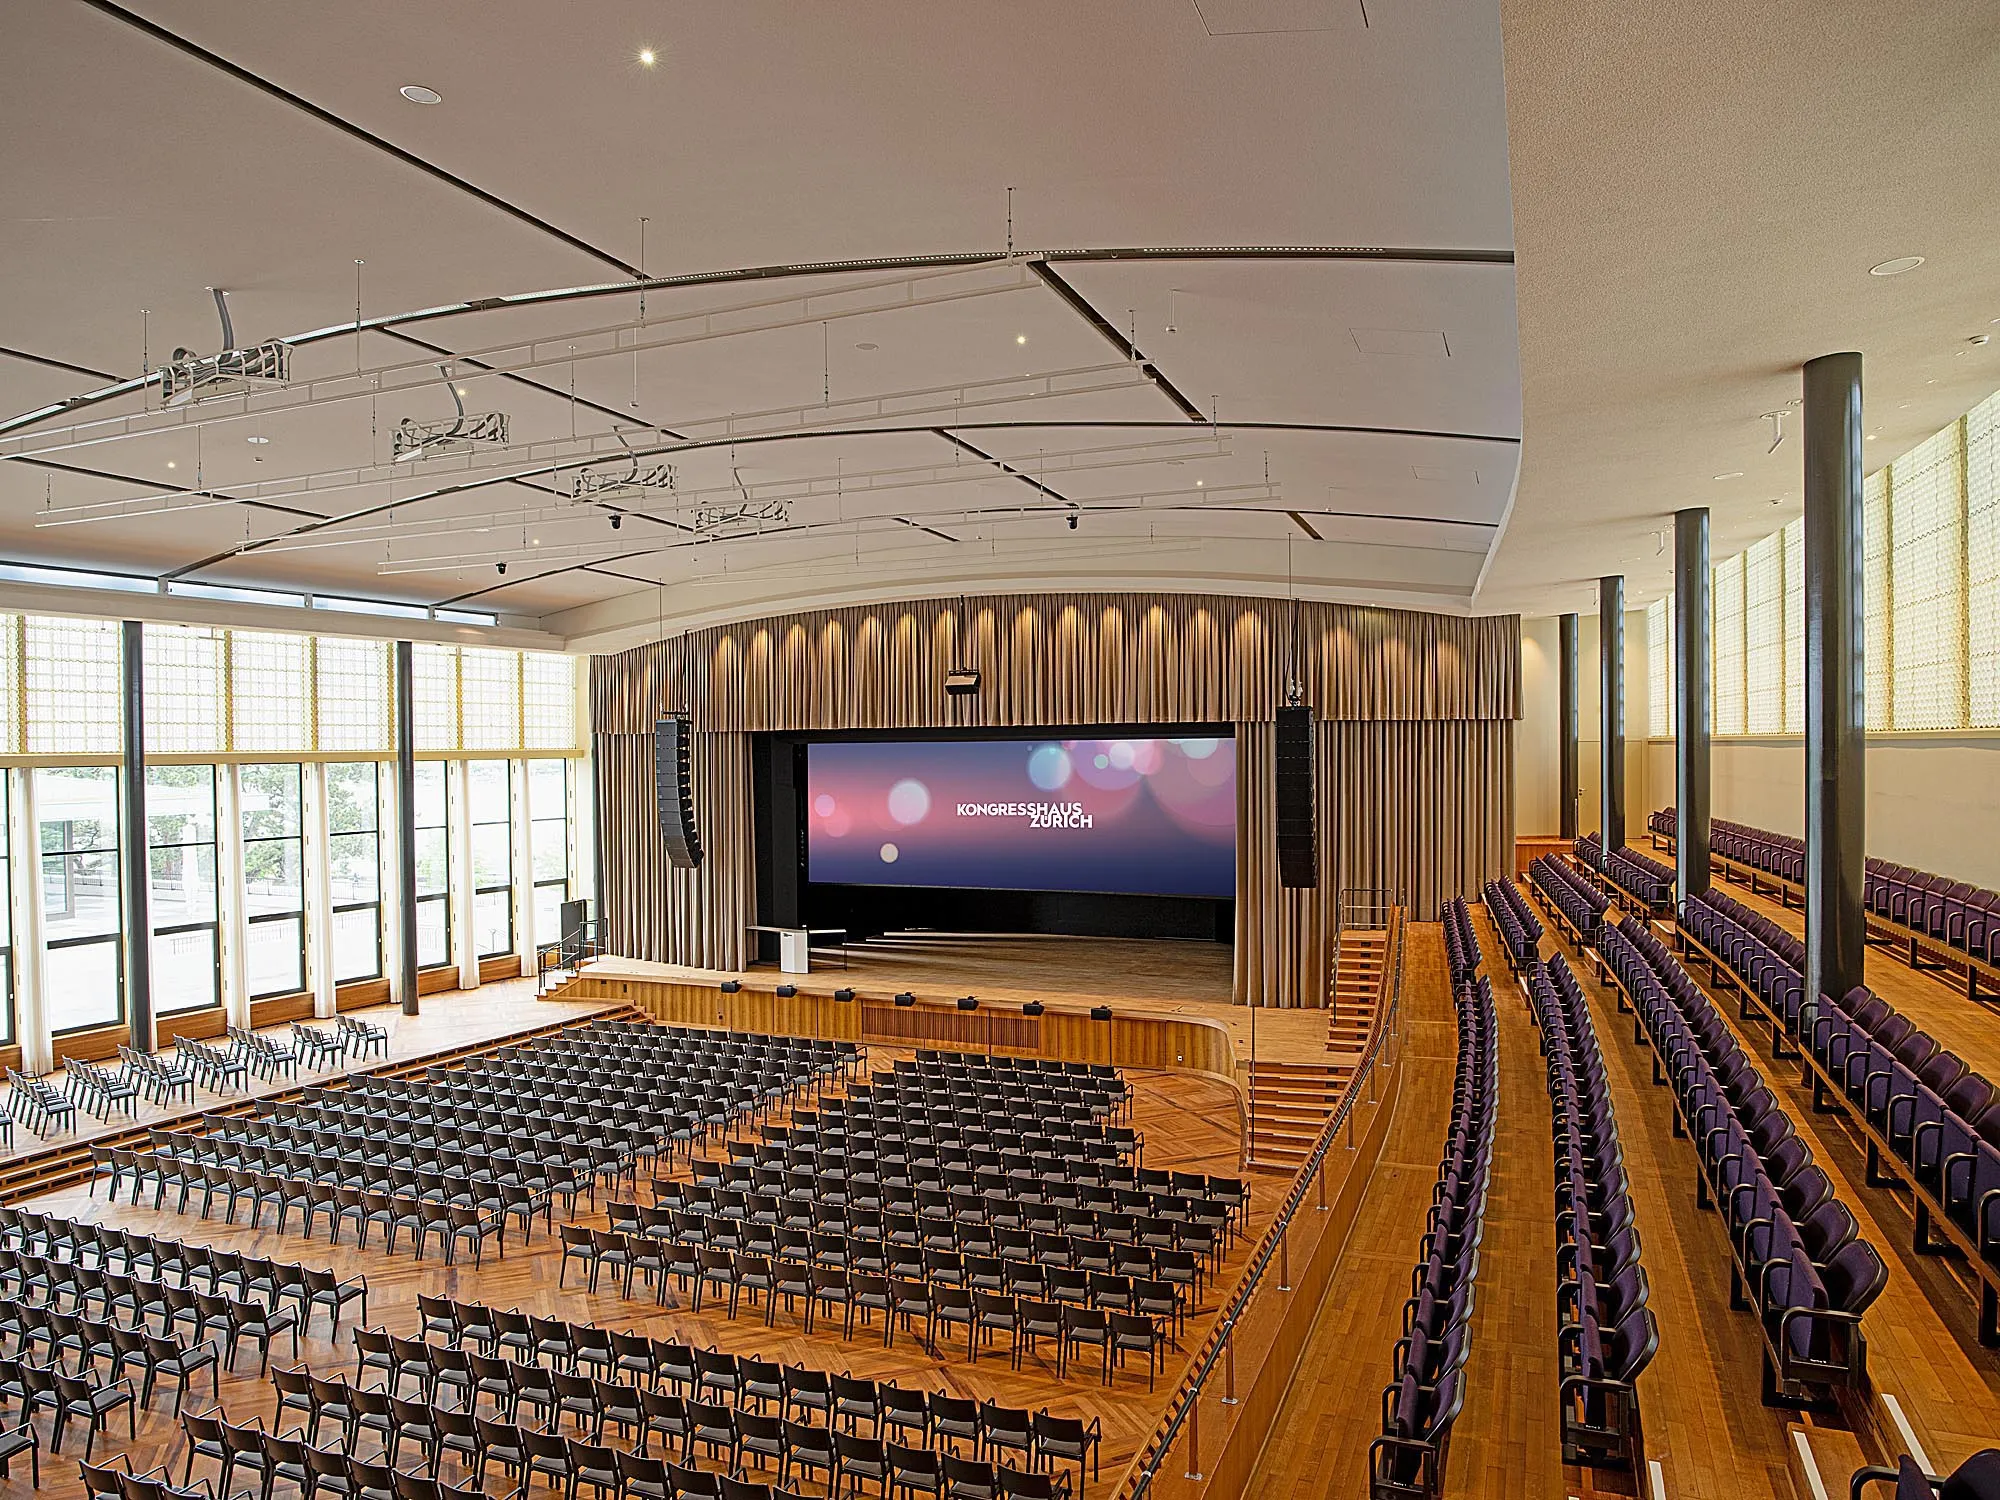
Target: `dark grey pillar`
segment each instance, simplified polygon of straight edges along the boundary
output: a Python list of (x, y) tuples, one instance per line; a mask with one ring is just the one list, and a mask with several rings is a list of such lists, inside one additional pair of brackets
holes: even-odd
[(1806, 908), (1807, 996), (1840, 996), (1863, 982), (1865, 929), (1863, 898), (1865, 834), (1865, 664), (1862, 359), (1857, 352), (1818, 357), (1804, 365), (1804, 457), (1806, 797)]
[(1625, 823), (1626, 783), (1624, 672), (1624, 580), (1621, 574), (1600, 578), (1599, 603), (1602, 751), (1600, 838), (1606, 857), (1626, 843)]
[(1563, 839), (1572, 841), (1577, 837), (1580, 766), (1580, 680), (1579, 616), (1573, 612), (1559, 616), (1560, 745), (1559, 834)]
[(1706, 508), (1680, 510), (1675, 515), (1674, 596), (1676, 699), (1676, 885), (1678, 902), (1685, 902), (1710, 888), (1711, 730), (1711, 650), (1712, 616), (1710, 556), (1710, 512)]
[(396, 834), (396, 868), (399, 887), (399, 918), (400, 934), (399, 973), (402, 1014), (414, 1016), (419, 1013), (417, 941), (414, 725), (414, 651), (410, 641), (398, 641), (395, 648), (398, 815)]
[(120, 845), (121, 882), (123, 889), (123, 980), (131, 1043), (135, 1051), (149, 1054), (155, 1051), (153, 1007), (150, 984), (150, 862), (145, 780), (143, 674), (143, 623), (136, 620), (122, 621), (121, 671), (123, 736), (124, 825)]

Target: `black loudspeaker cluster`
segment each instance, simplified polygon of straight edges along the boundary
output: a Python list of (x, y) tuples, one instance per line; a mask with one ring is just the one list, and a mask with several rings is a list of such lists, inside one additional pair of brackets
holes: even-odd
[(1280, 886), (1287, 888), (1310, 889), (1317, 886), (1317, 844), (1315, 822), (1314, 765), (1314, 717), (1310, 706), (1288, 706), (1277, 709), (1276, 732), (1276, 831)]
[(655, 772), (659, 821), (669, 860), (675, 868), (697, 869), (702, 861), (702, 850), (695, 817), (691, 759), (692, 733), (690, 716), (683, 713), (658, 720), (655, 727)]

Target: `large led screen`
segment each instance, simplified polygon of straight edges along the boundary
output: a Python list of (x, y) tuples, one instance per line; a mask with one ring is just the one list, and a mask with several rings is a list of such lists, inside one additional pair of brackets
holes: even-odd
[(1233, 738), (1209, 737), (1058, 740), (827, 742), (808, 746), (808, 878), (815, 882), (881, 886), (1113, 893), (1227, 898), (1234, 897), (1236, 784)]

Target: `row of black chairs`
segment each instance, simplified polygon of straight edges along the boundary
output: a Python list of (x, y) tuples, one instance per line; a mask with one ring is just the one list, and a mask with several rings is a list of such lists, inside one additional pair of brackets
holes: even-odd
[(1771, 1405), (1803, 1406), (1838, 1386), (1859, 1384), (1867, 1378), (1861, 1317), (1886, 1285), (1888, 1269), (1873, 1246), (1859, 1236), (1854, 1214), (1835, 1195), (1832, 1182), (1716, 1007), (1642, 919), (1604, 925), (1602, 954), (1655, 1057), (1655, 1078), (1673, 1093), (1677, 1125), (1687, 1133), (1698, 1156), (1697, 1199), (1716, 1210), (1729, 1236), (1733, 1303), (1756, 1312), (1763, 1345), (1763, 1399)]
[(1578, 864), (1605, 882), (1607, 893), (1649, 915), (1665, 914), (1673, 908), (1676, 871), (1627, 844), (1606, 854), (1599, 834), (1591, 833), (1574, 840), (1573, 851)]
[(1643, 1456), (1637, 1380), (1657, 1350), (1658, 1339), (1610, 1091), (1587, 997), (1560, 953), (1529, 971), (1529, 997), (1546, 1061), (1556, 1182), (1555, 1219), (1561, 1426), (1564, 1463), (1638, 1470)]
[(1513, 880), (1488, 881), (1483, 891), (1483, 899), (1500, 938), (1511, 968), (1517, 976), (1527, 971), (1539, 960), (1539, 949), (1543, 928), (1530, 903)]
[(1449, 1128), (1403, 1319), (1404, 1335), (1395, 1348), (1394, 1379), (1382, 1392), (1382, 1430), (1369, 1449), (1369, 1500), (1435, 1500), (1443, 1493), (1451, 1433), (1464, 1399), (1464, 1365), (1469, 1353), (1473, 1300), (1490, 1178), (1498, 1091), (1497, 1019), (1489, 981), (1483, 975), (1454, 991), (1459, 1046)]
[(1547, 909), (1581, 946), (1594, 949), (1609, 900), (1594, 884), (1565, 861), (1552, 855), (1543, 855), (1532, 861), (1529, 870), (1531, 885)]

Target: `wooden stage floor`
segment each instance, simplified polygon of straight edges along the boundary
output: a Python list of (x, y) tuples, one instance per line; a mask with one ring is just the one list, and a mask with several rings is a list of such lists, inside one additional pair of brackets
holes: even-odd
[[(1004, 1339), (972, 1365), (960, 1340), (933, 1357), (908, 1333), (884, 1350), (878, 1323), (843, 1341), (837, 1326), (804, 1334), (798, 1313), (779, 1309), (774, 1329), (746, 1304), (734, 1321), (706, 1307), (697, 1315), (677, 1287), (662, 1310), (644, 1293), (628, 1302), (607, 1284), (597, 1295), (559, 1286), (558, 1241), (538, 1229), (531, 1248), (510, 1242), (504, 1260), (489, 1255), (483, 1267), (383, 1255), (375, 1245), (358, 1253), (348, 1235), (337, 1248), (299, 1236), (118, 1203), (78, 1186), (30, 1200), (25, 1206), (144, 1231), (368, 1276), (370, 1320), (399, 1335), (417, 1337), (416, 1296), (437, 1294), (681, 1339), (686, 1342), (1021, 1406), (1098, 1419), (1103, 1426), (1102, 1479), (1090, 1482), (1089, 1493), (1103, 1495), (1147, 1435), (1191, 1352), (1198, 1349), (1222, 1292), (1233, 1282), (1282, 1193), (1267, 1182), (1254, 1183), (1250, 1226), (1207, 1289), (1149, 1392), (1145, 1365), (1128, 1363), (1107, 1388), (1088, 1359), (1058, 1382), (1050, 1357), (1030, 1356), (1020, 1371), (1011, 1370)], [(1145, 1164), (1172, 1169), (1235, 1173), (1239, 1147), (1234, 1096), (1227, 1084), (1201, 1075), (1126, 1070), (1134, 1091), (1133, 1125), (1145, 1135)], [(127, 1442), (122, 1413), (97, 1441), (93, 1462), (109, 1462), (125, 1451), (137, 1470), (174, 1458), (174, 1478), (180, 1474), (179, 1430), (170, 1418), (171, 1390), (163, 1389), (139, 1419), (137, 1441)], [(219, 1396), (232, 1421), (273, 1417), (276, 1401), (272, 1386), (257, 1377), (255, 1346), (247, 1345), (234, 1373), (223, 1373)], [(301, 1345), (300, 1360), (318, 1373), (354, 1371), (351, 1317), (331, 1341), (321, 1312)], [(79, 1500), (82, 1491), (73, 1457), (82, 1449), (81, 1429), (73, 1426), (60, 1459), (44, 1451), (44, 1491), (55, 1500)], [(884, 1068), (905, 1049), (870, 1046), (870, 1064)], [(202, 1411), (209, 1405), (205, 1378), (188, 1408)], [(288, 1342), (274, 1351), (273, 1365), (292, 1365)], [(580, 1204), (577, 1222), (604, 1225)], [(453, 1460), (445, 1460), (444, 1478), (460, 1476)], [(37, 1419), (46, 1445), (48, 1421)]]
[(1035, 1000), (1082, 1005), (1104, 1003), (1122, 1012), (1203, 1017), (1228, 1029), (1238, 1061), (1258, 1060), (1319, 1063), (1326, 1061), (1327, 1015), (1323, 1009), (1250, 1008), (1231, 1003), (1233, 949), (1230, 944), (1166, 939), (1112, 939), (984, 934), (905, 933), (849, 948), (849, 968), (820, 967), (827, 950), (816, 951), (812, 974), (786, 976), (768, 965), (740, 971), (708, 970), (613, 956), (598, 960), (586, 971), (592, 975), (714, 985), (733, 978), (756, 990), (791, 982), (804, 994), (831, 994), (842, 987), (882, 998), (907, 990), (926, 1000), (975, 994), (984, 1002), (1012, 1004)]

